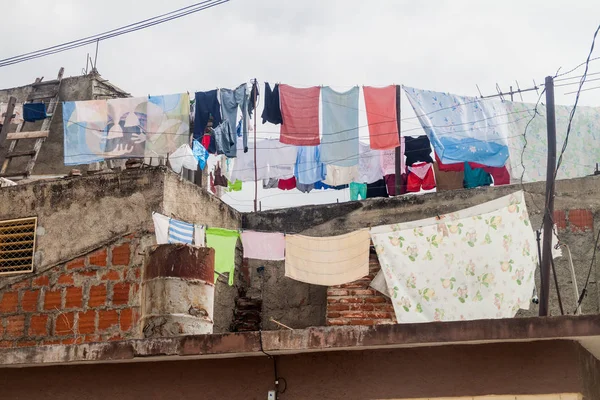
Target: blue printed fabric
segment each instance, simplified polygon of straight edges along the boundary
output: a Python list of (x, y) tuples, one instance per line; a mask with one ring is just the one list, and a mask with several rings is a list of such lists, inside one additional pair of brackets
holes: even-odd
[(405, 87), (406, 94), (420, 122), (442, 163), (447, 164), (462, 162), (474, 162), (493, 167), (501, 167), (505, 165), (509, 155), (506, 129), (508, 121), (506, 108), (501, 101), (471, 97), (459, 96), (447, 93), (429, 91)]
[(297, 156), (294, 174), (298, 183), (303, 184), (312, 184), (324, 180), (326, 176), (326, 172), (325, 165), (320, 160), (320, 146), (298, 146)]
[(358, 106), (359, 100), (359, 88), (355, 87), (347, 91), (342, 93), (335, 91), (329, 87), (323, 87), (321, 90), (322, 102), (322, 118), (323, 132), (321, 142), (321, 160), (324, 164), (328, 164), (345, 167), (353, 166), (358, 164), (359, 142)]
[(168, 243), (179, 243), (192, 244), (194, 236), (194, 225), (189, 223), (171, 219), (169, 223), (169, 230)]
[(198, 161), (199, 166), (202, 171), (206, 166), (206, 165), (209, 155), (208, 151), (204, 148), (201, 143), (194, 139), (193, 141), (193, 145), (192, 150), (193, 154)]
[(64, 102), (62, 108), (63, 112), (64, 148), (64, 165), (74, 165), (89, 164), (95, 162), (103, 161), (106, 147), (107, 125), (107, 101), (93, 100), (92, 101), (72, 102)]

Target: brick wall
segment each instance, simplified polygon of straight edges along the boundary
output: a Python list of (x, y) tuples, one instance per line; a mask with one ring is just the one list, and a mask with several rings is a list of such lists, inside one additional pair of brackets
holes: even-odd
[(138, 321), (140, 313), (140, 291), (142, 260), (140, 241), (143, 239), (136, 235), (128, 235), (111, 244), (98, 249), (86, 255), (69, 261), (37, 275), (25, 274), (22, 280), (0, 290), (0, 347), (27, 346), (51, 344), (66, 344), (117, 340), (139, 337)]
[(390, 299), (369, 287), (370, 283), (380, 269), (380, 264), (375, 253), (370, 254), (369, 275), (358, 280), (347, 284), (330, 287), (327, 293), (327, 310), (326, 319), (327, 325), (366, 325), (389, 324), (396, 323), (395, 314)]

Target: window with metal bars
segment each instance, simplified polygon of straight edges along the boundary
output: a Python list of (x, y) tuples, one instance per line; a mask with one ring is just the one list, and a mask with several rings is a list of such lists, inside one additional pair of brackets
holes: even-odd
[(30, 217), (32, 218), (14, 219), (15, 220), (0, 221), (0, 275), (33, 272), (33, 260), (35, 245), (37, 221), (37, 217)]

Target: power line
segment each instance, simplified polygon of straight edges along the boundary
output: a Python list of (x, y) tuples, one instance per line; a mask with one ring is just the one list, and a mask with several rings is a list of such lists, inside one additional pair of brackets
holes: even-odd
[(150, 18), (101, 33), (50, 47), (0, 60), (0, 67), (11, 65), (57, 53), (104, 40), (146, 28), (186, 16), (227, 2), (230, 0), (207, 0), (173, 11)]

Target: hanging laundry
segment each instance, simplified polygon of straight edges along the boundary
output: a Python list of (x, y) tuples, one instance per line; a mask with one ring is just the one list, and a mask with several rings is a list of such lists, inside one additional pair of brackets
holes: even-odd
[(265, 81), (265, 93), (264, 108), (261, 116), (262, 120), (262, 124), (269, 122), (275, 124), (281, 124), (283, 121), (280, 106), (279, 84), (275, 84), (273, 90), (271, 90), (269, 83)]
[[(498, 167), (491, 167), (487, 166), (477, 163), (470, 162), (469, 164), (472, 169), (480, 168), (491, 175), (495, 186), (510, 184), (510, 174), (506, 166)], [(438, 169), (445, 172), (456, 171), (464, 171), (464, 162), (458, 163), (449, 164), (445, 164), (441, 163), (437, 154), (435, 154), (436, 161), (438, 165)]]
[(190, 101), (188, 93), (187, 93), (160, 96), (150, 96), (147, 98), (146, 111), (146, 129), (145, 158), (165, 157), (180, 147), (185, 144), (189, 144), (190, 132)]
[(107, 109), (108, 113), (106, 131), (106, 138), (104, 158), (144, 158), (147, 139), (148, 137), (148, 117), (147, 113), (148, 105), (148, 97), (133, 97), (127, 98), (111, 99), (107, 100)]
[[(385, 175), (395, 174), (396, 172), (395, 166), (396, 158), (395, 149), (389, 149), (381, 151), (381, 163), (382, 173)], [(405, 156), (405, 139), (403, 136), (401, 139), (400, 168), (401, 173), (406, 173)]]
[(358, 166), (346, 167), (342, 167), (331, 165), (326, 165), (326, 177), (323, 181), (326, 185), (335, 186), (347, 185), (354, 181), (358, 181), (359, 177)]
[(485, 319), (514, 317), (519, 308), (528, 309), (534, 284), (534, 273), (538, 262), (534, 236), (522, 191), (461, 211), (428, 219), (372, 228), (371, 235), (382, 269), (371, 285), (375, 287), (383, 275), (386, 284), (383, 290), (391, 297), (398, 323), (407, 323)]
[(268, 139), (266, 147), (269, 149), (267, 158), (269, 167), (268, 170), (268, 175), (270, 178), (283, 179), (288, 179), (294, 175), (295, 166), (296, 164), (298, 147), (281, 143), (280, 143), (278, 139)]
[[(219, 228), (214, 228), (210, 227), (206, 229), (206, 246), (215, 249), (215, 271), (222, 274), (229, 273), (229, 278), (228, 282), (231, 287), (234, 281), (236, 246), (239, 235), (239, 231)], [(219, 274), (215, 274), (215, 283), (217, 280)]]
[(228, 187), (228, 179), (223, 175), (221, 167), (219, 163), (217, 163), (214, 176), (215, 176), (214, 181), (214, 185), (217, 186)]
[(291, 178), (287, 179), (280, 179), (278, 182), (278, 188), (281, 190), (290, 190), (295, 189), (297, 185), (295, 176)]
[(213, 126), (215, 127), (221, 124), (222, 120), (219, 101), (218, 100), (218, 91), (217, 89), (205, 92), (196, 92), (195, 96), (196, 112), (194, 120), (194, 138), (199, 139), (203, 136), (209, 120), (209, 116), (212, 116), (213, 120)]
[(484, 186), (489, 186), (492, 184), (492, 180), (491, 175), (482, 168), (471, 168), (470, 163), (464, 163), (464, 188), (472, 188)]
[(257, 107), (259, 96), (260, 95), (259, 90), (258, 83), (255, 78), (252, 83), (252, 87), (250, 93), (248, 97), (248, 115), (251, 119), (253, 110)]
[(193, 141), (192, 151), (195, 158), (197, 159), (200, 169), (203, 170), (205, 169), (209, 154), (205, 147), (199, 142), (195, 139)]
[(152, 213), (155, 230), (156, 240), (157, 244), (180, 243), (194, 244), (195, 246), (204, 247), (205, 243), (205, 228), (202, 226), (192, 224), (177, 220), (155, 212)]
[(314, 189), (314, 184), (300, 184), (296, 179), (296, 187), (300, 192), (304, 193), (308, 193)]
[[(254, 182), (255, 178), (254, 140), (251, 140), (249, 144), (250, 147), (248, 152), (243, 152), (242, 138), (238, 138), (237, 155), (233, 168), (232, 175), (232, 180), (239, 180), (245, 182)], [(268, 162), (271, 154), (268, 141), (264, 139), (256, 139), (256, 157), (257, 161), (256, 166), (257, 180), (269, 179), (269, 171)]]
[(243, 257), (248, 258), (269, 261), (277, 261), (285, 259), (285, 238), (284, 234), (276, 232), (259, 232), (248, 230), (244, 230), (241, 234), (241, 239), (243, 247)]
[(379, 150), (394, 149), (400, 145), (397, 120), (396, 86), (393, 85), (381, 88), (364, 86), (363, 89), (369, 129), (370, 143), (370, 148)]
[(457, 171), (443, 171), (438, 168), (438, 164), (437, 162), (433, 164), (433, 168), (435, 176), (436, 186), (436, 191), (438, 192), (461, 189), (464, 188), (464, 165), (463, 170)]
[[(396, 191), (395, 182), (396, 174), (390, 174), (384, 176), (385, 183), (387, 187), (387, 192), (389, 196), (397, 196)], [(406, 183), (407, 181), (407, 174), (401, 174), (401, 182), (399, 195), (405, 194), (407, 191)]]
[(405, 137), (405, 143), (406, 165), (409, 166), (413, 165), (416, 162), (420, 162), (433, 163), (433, 160), (431, 156), (431, 145), (429, 139), (426, 135), (415, 137)]
[(385, 197), (389, 197), (388, 194), (385, 181), (382, 177), (381, 179), (375, 182), (367, 184), (367, 188), (366, 193), (367, 198)]
[(106, 100), (90, 100), (92, 101), (63, 102), (62, 112), (63, 110), (64, 160), (64, 165), (76, 165), (89, 164), (104, 160), (106, 143), (106, 133), (108, 114), (108, 109)]
[(46, 104), (42, 102), (38, 103), (27, 103), (23, 104), (23, 120), (27, 122), (34, 122), (40, 120), (46, 119), (47, 117), (46, 108)]
[(381, 150), (373, 150), (368, 146), (370, 145), (360, 142), (359, 170), (359, 178), (357, 181), (365, 183), (372, 183), (383, 178), (383, 174), (381, 162)]
[(235, 90), (227, 89), (220, 89), (221, 109), (223, 120), (228, 123), (230, 132), (236, 132), (236, 127), (238, 107), (242, 110), (242, 125), (243, 147), (244, 152), (248, 152), (248, 129), (247, 125), (248, 121), (247, 86), (245, 83), (238, 86)]
[(280, 129), (280, 142), (282, 143), (300, 146), (315, 146), (320, 143), (319, 136), (319, 103), (320, 87), (302, 88), (295, 88), (289, 85), (279, 84), (281, 111), (283, 118), (283, 122)]
[[(509, 160), (511, 174), (520, 182), (522, 174), (524, 182), (546, 181), (547, 157), (547, 122), (546, 111), (544, 105), (538, 105), (536, 114), (534, 104), (505, 101), (509, 122), (506, 126), (511, 156)], [(578, 105), (572, 120), (567, 150), (562, 155), (563, 160), (557, 172), (556, 179), (568, 179), (582, 177), (594, 174), (596, 163), (600, 162), (600, 138), (598, 134), (600, 130), (600, 107), (588, 107)], [(560, 150), (565, 140), (572, 106), (555, 105), (556, 129), (556, 141)]]
[(263, 179), (263, 189), (273, 189), (278, 188), (279, 179), (274, 178), (270, 178), (268, 179)]
[(351, 182), (349, 185), (350, 196), (350, 200), (353, 201), (359, 200), (359, 196), (361, 200), (365, 200), (367, 197), (367, 184), (363, 183)]
[(294, 173), (296, 180), (299, 184), (312, 184), (316, 182), (324, 180), (326, 175), (326, 170), (324, 164), (321, 163), (320, 158), (320, 146), (299, 146), (297, 152), (297, 156), (296, 165)]
[(432, 164), (428, 163), (416, 163), (408, 167), (409, 172), (407, 176), (407, 192), (418, 192), (422, 189), (425, 190), (430, 190), (435, 188), (436, 184), (432, 167)]
[(236, 137), (234, 131), (230, 130), (230, 125), (225, 121), (213, 129), (213, 133), (216, 145), (216, 154), (223, 154), (229, 158), (233, 158), (237, 156), (237, 152)]
[(228, 184), (227, 192), (237, 191), (241, 191), (242, 189), (242, 181), (238, 180), (235, 180), (235, 182), (229, 181)]
[(490, 166), (501, 167), (505, 165), (509, 155), (506, 128), (508, 120), (508, 114), (506, 106), (499, 100), (460, 96), (446, 93), (428, 91), (405, 87), (406, 94), (423, 128), (429, 137), (436, 152), (440, 157), (442, 162), (446, 164), (463, 161), (468, 162), (475, 162)]
[(286, 235), (285, 262), (285, 276), (306, 283), (328, 286), (338, 285), (354, 281), (369, 274), (369, 249), (370, 245), (369, 232), (365, 229), (343, 235), (326, 237), (311, 237), (300, 235)]
[[(23, 103), (16, 103), (13, 110), (13, 116), (11, 122), (11, 124), (17, 125), (24, 122), (23, 115)], [(3, 123), (6, 117), (7, 107), (8, 109), (8, 103), (0, 102), (0, 122)]]
[(181, 173), (183, 168), (185, 168), (194, 171), (198, 170), (198, 161), (194, 155), (192, 150), (188, 144), (184, 144), (171, 154), (169, 156), (168, 160), (170, 165), (174, 172), (178, 174)]
[(321, 181), (319, 182), (315, 182), (314, 185), (314, 189), (317, 190), (323, 190), (332, 189), (334, 188), (326, 184)]
[(346, 167), (353, 166), (358, 164), (359, 140), (358, 106), (359, 102), (359, 88), (355, 87), (346, 92), (340, 93), (328, 87), (321, 88), (322, 104), (322, 123), (323, 129), (321, 141), (321, 160), (323, 163)]

